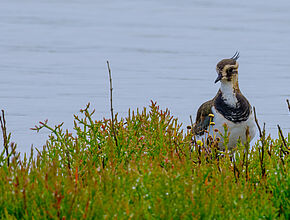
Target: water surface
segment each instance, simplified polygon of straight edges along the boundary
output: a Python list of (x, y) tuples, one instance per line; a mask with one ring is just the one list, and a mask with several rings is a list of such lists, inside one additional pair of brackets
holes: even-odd
[(110, 61), (113, 75), (114, 91), (114, 109), (121, 116), (125, 116), (129, 108), (134, 109), (149, 105), (151, 99), (157, 101), (162, 108), (169, 108), (174, 116), (185, 125), (189, 125), (189, 114), (194, 117), (200, 104), (214, 96), (220, 85), (213, 83), (216, 77), (215, 66), (218, 61), (232, 56), (237, 49), (241, 55), (239, 60), (240, 66), (239, 79), (241, 91), (257, 109), (259, 121), (266, 122), (267, 131), (273, 136), (277, 136), (276, 124), (280, 124), (286, 133), (290, 131), (289, 116), (285, 100), (290, 97), (290, 42), (290, 2), (281, 0), (273, 1), (211, 1), (207, 0), (193, 1), (186, 0), (176, 1), (171, 0), (149, 1), (117, 0), (113, 1), (91, 0), (10, 0), (0, 2), (0, 107), (6, 111), (9, 131), (13, 133), (12, 140), (18, 143), (20, 152), (28, 152), (32, 143), (39, 148), (45, 142), (48, 132), (37, 134), (29, 129), (39, 122), (49, 118), (50, 126), (64, 121), (65, 128), (72, 128), (73, 116), (90, 101), (96, 112), (96, 118), (109, 117), (109, 85), (106, 60)]

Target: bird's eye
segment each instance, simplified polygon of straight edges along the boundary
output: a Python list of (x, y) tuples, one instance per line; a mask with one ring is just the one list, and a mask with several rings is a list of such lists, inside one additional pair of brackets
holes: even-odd
[(227, 71), (228, 73), (232, 73), (233, 72), (233, 68), (229, 68)]

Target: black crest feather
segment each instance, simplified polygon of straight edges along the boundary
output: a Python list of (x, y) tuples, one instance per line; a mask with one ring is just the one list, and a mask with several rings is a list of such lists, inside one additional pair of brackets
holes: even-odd
[(237, 50), (236, 53), (232, 56), (234, 57), (229, 58), (235, 60), (236, 61), (240, 56), (240, 54)]

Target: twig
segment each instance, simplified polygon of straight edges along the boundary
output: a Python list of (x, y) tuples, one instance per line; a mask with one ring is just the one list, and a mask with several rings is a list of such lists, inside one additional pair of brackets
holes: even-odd
[(260, 164), (262, 172), (262, 177), (264, 177), (266, 173), (264, 162), (264, 158), (265, 146), (264, 147), (265, 143), (265, 122), (263, 125), (263, 131), (261, 131), (261, 129), (257, 119), (255, 107), (253, 107), (254, 113), (255, 122), (257, 126), (259, 131), (259, 135), (261, 140), (261, 144), (262, 144), (261, 148), (258, 149), (259, 154)]
[(191, 114), (190, 116), (190, 120), (192, 129), (193, 129), (193, 120)]
[(277, 125), (278, 129), (279, 132), (282, 139), (282, 141), (286, 149), (289, 150), (288, 148), (285, 140), (281, 129), (279, 125)]
[(289, 111), (290, 113), (290, 104), (288, 98), (286, 101), (288, 106)]
[(286, 153), (283, 149), (283, 146), (284, 145), (287, 151), (288, 150), (289, 150), (287, 147), (282, 131), (279, 125), (277, 125), (279, 133), (281, 137), (283, 144), (282, 146), (282, 144), (281, 143), (280, 150), (280, 158), (282, 162), (283, 166), (285, 164), (283, 158), (283, 154), (286, 155), (288, 154), (288, 151)]
[(10, 163), (9, 153), (8, 144), (7, 132), (6, 127), (6, 122), (5, 117), (4, 110), (2, 110), (2, 118), (0, 115), (0, 120), (1, 126), (3, 137), (4, 143), (4, 147), (6, 151), (7, 161), (8, 167)]
[(112, 82), (111, 70), (110, 68), (109, 61), (107, 61), (107, 65), (109, 74), (110, 86), (110, 103), (111, 109), (110, 107), (111, 114), (112, 126), (114, 138), (116, 146), (117, 147), (118, 147), (118, 143), (116, 135), (115, 126), (114, 127), (115, 120), (113, 110), (112, 95), (113, 91)]
[(187, 129), (191, 130), (189, 131), (192, 132), (193, 127), (193, 122), (191, 114), (190, 116), (190, 120), (191, 124), (187, 126)]
[(260, 138), (262, 138), (262, 132), (259, 124), (257, 119), (256, 114), (255, 107), (253, 107), (254, 112), (254, 116), (257, 127), (258, 127), (259, 133)]

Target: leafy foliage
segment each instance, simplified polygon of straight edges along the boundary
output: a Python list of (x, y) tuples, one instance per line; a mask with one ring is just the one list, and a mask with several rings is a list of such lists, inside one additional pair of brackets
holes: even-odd
[[(51, 128), (46, 121), (42, 123), (34, 130), (49, 129), (51, 134), (42, 150), (37, 150), (37, 155), (33, 155), (33, 149), (30, 156), (24, 155), (22, 160), (16, 150), (16, 144), (10, 144), (12, 152), (8, 155), (5, 147), (0, 156), (0, 217), (4, 219), (59, 219), (105, 219), (110, 218), (126, 219), (130, 218), (139, 219), (163, 219), (174, 218), (199, 219), (204, 218), (209, 219), (240, 219), (273, 218), (290, 219), (290, 213), (289, 203), (290, 193), (289, 187), (290, 181), (288, 172), (289, 164), (289, 145), (290, 135), (284, 139), (280, 136), (276, 141), (265, 135), (252, 147), (239, 143), (234, 154), (227, 152), (219, 152), (216, 148), (216, 140), (209, 141), (206, 148), (194, 142), (191, 132), (183, 132), (177, 119), (171, 116), (168, 110), (161, 110), (153, 101), (148, 111), (145, 107), (142, 111), (129, 111), (128, 116), (119, 120), (112, 121), (108, 119), (98, 120), (93, 120), (93, 113), (89, 109), (89, 105), (81, 111), (82, 116), (75, 116), (74, 129), (73, 133), (63, 129), (62, 124)], [(114, 140), (114, 135), (112, 123), (114, 123), (116, 136), (118, 145)]]

